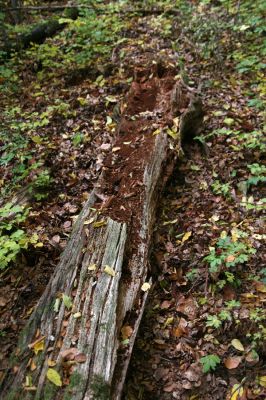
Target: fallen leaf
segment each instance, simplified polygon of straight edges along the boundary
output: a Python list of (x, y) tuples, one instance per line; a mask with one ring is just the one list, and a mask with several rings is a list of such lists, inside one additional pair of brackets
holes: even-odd
[(187, 327), (188, 323), (185, 318), (180, 318), (179, 322), (177, 327), (173, 328), (173, 336), (177, 337), (178, 338), (180, 337), (188, 334), (188, 329)]
[(231, 342), (231, 345), (236, 349), (240, 351), (244, 351), (245, 350), (244, 347), (241, 342), (237, 339), (233, 339)]
[(145, 292), (149, 290), (151, 287), (150, 283), (146, 282), (142, 284), (144, 285), (141, 286), (141, 290)]
[(262, 376), (258, 376), (257, 378), (257, 381), (259, 385), (265, 387), (266, 389), (266, 375)]
[(52, 242), (56, 243), (57, 245), (60, 241), (60, 236), (58, 235), (56, 235), (52, 237)]
[(50, 359), (49, 358), (47, 363), (49, 367), (54, 367), (56, 365), (56, 361), (54, 361)]
[(133, 332), (133, 330), (131, 326), (127, 325), (125, 326), (123, 326), (121, 330), (122, 338), (124, 340), (125, 340), (131, 337), (131, 336)]
[(59, 298), (58, 297), (55, 301), (54, 308), (53, 308), (56, 313), (58, 313), (60, 305), (61, 299)]
[(259, 362), (259, 357), (258, 353), (254, 350), (250, 351), (245, 357), (245, 359), (249, 364), (254, 365)]
[(30, 370), (33, 371), (38, 367), (36, 365), (33, 359), (30, 364)]
[(106, 224), (106, 221), (105, 220), (101, 220), (101, 221), (94, 222), (93, 225), (94, 228), (98, 228), (101, 227)]
[(116, 273), (115, 273), (114, 269), (107, 265), (104, 267), (104, 272), (109, 275), (113, 277), (114, 277)]
[(187, 232), (186, 232), (183, 237), (182, 239), (182, 243), (183, 243), (189, 239), (191, 237), (192, 233), (191, 231)]
[(33, 350), (36, 355), (41, 351), (44, 349), (45, 341), (45, 336), (43, 336), (41, 337), (32, 343), (27, 346), (30, 347), (28, 348), (33, 349)]
[(113, 147), (112, 152), (116, 152), (120, 150), (122, 148), (120, 147)]
[(59, 374), (55, 369), (49, 368), (46, 375), (49, 381), (53, 383), (56, 386), (60, 387), (62, 386), (62, 382), (61, 378)]
[(165, 328), (169, 325), (173, 323), (174, 319), (174, 317), (168, 317), (165, 322), (163, 326), (163, 328)]
[(163, 309), (167, 309), (171, 306), (171, 302), (166, 300), (162, 302), (160, 308)]
[(242, 357), (238, 356), (234, 357), (229, 357), (225, 359), (224, 363), (227, 369), (232, 369), (237, 368), (242, 360)]
[(1, 296), (0, 297), (0, 307), (4, 307), (7, 303), (9, 301), (5, 298)]
[(88, 270), (91, 271), (95, 271), (96, 269), (96, 264), (92, 264), (88, 266)]
[(63, 293), (62, 298), (63, 302), (65, 306), (68, 310), (72, 308), (72, 302), (70, 297), (64, 294)]
[(226, 258), (226, 262), (228, 262), (229, 263), (234, 261), (235, 260), (235, 256), (234, 255), (230, 255)]
[(240, 400), (240, 397), (244, 394), (244, 390), (241, 384), (237, 384), (233, 385), (233, 386), (231, 390), (231, 395), (230, 400)]
[(257, 291), (261, 293), (266, 293), (266, 285), (262, 282), (255, 282), (256, 291)]
[(82, 316), (81, 312), (77, 312), (73, 314), (73, 317), (76, 319), (80, 318)]

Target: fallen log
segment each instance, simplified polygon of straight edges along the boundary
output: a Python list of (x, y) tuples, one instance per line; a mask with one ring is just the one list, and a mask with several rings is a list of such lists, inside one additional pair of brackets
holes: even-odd
[(107, 155), (101, 177), (76, 222), (67, 245), (58, 265), (22, 334), (8, 371), (3, 375), (1, 385), (1, 399), (43, 399), (47, 400), (62, 399), (82, 400), (109, 399), (120, 399), (130, 357), (150, 284), (149, 254), (157, 202), (178, 157), (178, 143), (166, 131), (172, 122), (171, 93), (175, 82), (173, 71), (165, 70), (157, 74), (156, 65), (149, 68), (137, 68), (134, 80), (125, 101), (121, 106), (122, 114), (111, 154)]
[[(30, 44), (40, 44), (44, 43), (46, 39), (52, 37), (63, 30), (66, 26), (67, 22), (60, 23), (59, 18), (52, 18), (37, 25), (30, 31), (26, 33), (16, 36), (16, 41), (6, 39), (0, 49), (6, 54), (6, 57), (10, 57), (11, 53), (14, 51), (18, 51), (24, 49), (26, 49), (32, 45)], [(77, 19), (78, 15), (78, 9), (72, 7), (71, 9), (67, 9), (67, 18), (73, 20)]]

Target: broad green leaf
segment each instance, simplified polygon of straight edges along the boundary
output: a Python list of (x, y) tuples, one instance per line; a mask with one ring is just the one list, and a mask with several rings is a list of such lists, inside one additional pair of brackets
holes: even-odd
[(64, 294), (63, 293), (62, 299), (65, 306), (68, 310), (72, 308), (72, 304), (73, 305), (70, 297)]
[(245, 350), (244, 347), (240, 341), (241, 340), (235, 339), (234, 338), (231, 342), (231, 345), (236, 349), (240, 351), (244, 351)]
[(51, 382), (56, 386), (60, 387), (62, 386), (62, 382), (61, 378), (59, 374), (55, 369), (51, 368), (49, 368), (46, 375), (49, 381)]

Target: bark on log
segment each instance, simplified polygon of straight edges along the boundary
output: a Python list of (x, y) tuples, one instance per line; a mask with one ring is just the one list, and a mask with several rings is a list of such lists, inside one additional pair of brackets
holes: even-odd
[[(130, 357), (148, 293), (141, 290), (143, 283), (150, 279), (149, 266), (149, 253), (157, 201), (177, 158), (177, 152), (170, 136), (165, 133), (171, 114), (171, 90), (174, 84), (172, 74), (166, 72), (158, 77), (152, 68), (147, 70), (139, 69), (127, 98), (113, 151), (107, 158), (104, 165), (104, 172), (77, 220), (67, 246), (55, 271), (46, 289), (22, 334), (10, 368), (2, 380), (1, 399), (43, 399), (47, 400), (66, 399), (79, 400), (120, 399)], [(47, 379), (48, 369), (57, 370), (64, 384), (57, 386)], [(120, 330), (124, 327), (129, 332), (125, 340)], [(38, 352), (38, 340), (41, 345)], [(156, 129), (158, 134), (152, 135)]]

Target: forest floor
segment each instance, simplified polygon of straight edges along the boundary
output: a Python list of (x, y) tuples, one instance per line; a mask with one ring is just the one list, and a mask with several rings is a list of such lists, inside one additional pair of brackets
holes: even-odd
[[(237, 2), (229, 1), (228, 7), (212, 2), (180, 2), (179, 7), (166, 0), (150, 7), (139, 2), (134, 9), (125, 4), (108, 9), (105, 16), (101, 15), (99, 25), (85, 13), (56, 36), (13, 56), (1, 71), (0, 82), (3, 92), (0, 102), (3, 118), (0, 140), (0, 185), (3, 199), (0, 210), (0, 257), (1, 263), (0, 324), (1, 365), (0, 374), (4, 372), (21, 330), (43, 292), (65, 246), (74, 222), (101, 172), (106, 155), (120, 150), (113, 143), (119, 118), (121, 103), (131, 84), (136, 66), (161, 63), (176, 70), (176, 80), (182, 78), (192, 89), (200, 86), (205, 112), (203, 136), (184, 147), (185, 155), (178, 163), (159, 204), (151, 262), (153, 282), (147, 306), (134, 349), (123, 398), (130, 400), (145, 399), (228, 399), (233, 400), (264, 399), (266, 395), (265, 348), (265, 303), (266, 283), (264, 210), (265, 206), (265, 142), (263, 138), (263, 111), (265, 104), (265, 81), (261, 56), (264, 52), (261, 1), (254, 2), (254, 19), (244, 1), (238, 9)], [(27, 216), (22, 208), (15, 210), (16, 217), (11, 222), (11, 232), (23, 231), (24, 242), (16, 242), (21, 248), (15, 258), (4, 250), (8, 230), (1, 219), (10, 208), (3, 207), (18, 189), (31, 185), (33, 194)], [(87, 20), (91, 36), (92, 29), (99, 29), (98, 38), (90, 38), (95, 50), (86, 47), (87, 32), (81, 22)], [(27, 23), (35, 23), (40, 16), (29, 16)], [(72, 53), (74, 45), (79, 42), (79, 51)], [(82, 51), (92, 59), (89, 64)], [(84, 56), (79, 66), (77, 56)], [(6, 70), (15, 72), (11, 77)], [(207, 151), (203, 152), (202, 141)]]

